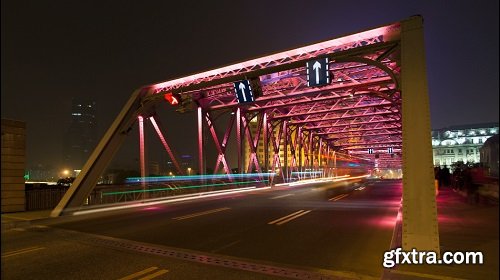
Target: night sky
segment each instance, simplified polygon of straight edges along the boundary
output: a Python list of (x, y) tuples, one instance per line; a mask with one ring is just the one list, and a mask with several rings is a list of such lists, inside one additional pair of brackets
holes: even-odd
[[(499, 80), (499, 1), (254, 1), (135, 1), (1, 0), (1, 113), (3, 117), (27, 122), (27, 166), (38, 164), (58, 166), (61, 162), (63, 133), (69, 127), (71, 98), (86, 97), (96, 100), (99, 136), (103, 135), (134, 89), (143, 85), (170, 79), (285, 50), (398, 21), (420, 13), (424, 18), (424, 24), (432, 124), (433, 129), (452, 125), (488, 122), (498, 122)], [(178, 115), (168, 111), (162, 113), (162, 121), (167, 129), (167, 136), (180, 154), (193, 154), (196, 149), (195, 118), (193, 114)], [(126, 152), (122, 152), (117, 159), (123, 166), (134, 163), (139, 155), (132, 142)]]

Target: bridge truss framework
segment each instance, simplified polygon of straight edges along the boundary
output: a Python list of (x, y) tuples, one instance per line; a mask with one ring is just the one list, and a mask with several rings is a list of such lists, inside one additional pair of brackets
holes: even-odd
[[(282, 180), (289, 180), (293, 171), (320, 169), (332, 176), (337, 156), (354, 157), (371, 162), (378, 167), (404, 168), (403, 185), (402, 216), (403, 220), (402, 245), (405, 250), (413, 249), (439, 251), (439, 242), (430, 133), (430, 118), (423, 35), (423, 19), (417, 16), (385, 26), (267, 56), (181, 78), (139, 88), (134, 92), (102, 139), (74, 182), (52, 214), (56, 216), (79, 209), (96, 184), (98, 179), (136, 122), (139, 126), (141, 175), (146, 176), (144, 150), (144, 121), (150, 120), (163, 145), (181, 174), (183, 173), (163, 135), (161, 125), (156, 115), (156, 106), (165, 101), (164, 94), (178, 94), (197, 111), (198, 133), (199, 171), (206, 170), (204, 159), (204, 131), (209, 131), (218, 154), (213, 173), (231, 173), (226, 154), (231, 132), (235, 127), (239, 172), (278, 170)], [(309, 87), (307, 83), (306, 61), (328, 58), (330, 75), (334, 78), (330, 84), (320, 87)], [(240, 104), (236, 101), (233, 83), (241, 80), (258, 81), (256, 91), (260, 93), (255, 102)], [(220, 139), (215, 130), (215, 121), (219, 116), (230, 114), (224, 135)], [(248, 166), (243, 166), (243, 148), (245, 140), (250, 151)], [(264, 148), (264, 159), (259, 160), (257, 150), (261, 141)], [(250, 129), (250, 123), (255, 123), (256, 129)]]

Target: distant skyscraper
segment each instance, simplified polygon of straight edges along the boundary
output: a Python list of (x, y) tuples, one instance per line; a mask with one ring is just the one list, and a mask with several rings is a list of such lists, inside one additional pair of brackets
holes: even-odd
[(96, 111), (96, 105), (95, 101), (87, 99), (74, 98), (72, 102), (71, 113), (71, 123), (65, 135), (63, 150), (64, 163), (70, 168), (77, 169), (81, 169), (89, 157), (95, 147), (96, 143), (97, 124), (95, 115)]

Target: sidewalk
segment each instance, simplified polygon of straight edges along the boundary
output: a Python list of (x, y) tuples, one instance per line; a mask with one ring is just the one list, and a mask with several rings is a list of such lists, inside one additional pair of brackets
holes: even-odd
[(437, 198), (439, 228), (441, 251), (441, 255), (445, 252), (464, 252), (468, 251), (477, 252), (482, 252), (484, 257), (484, 264), (467, 265), (463, 264), (443, 265), (400, 265), (391, 270), (388, 270), (384, 279), (398, 280), (421, 279), (499, 279), (499, 208), (498, 204), (493, 204), (488, 201), (482, 201), (477, 204), (471, 204), (467, 203), (467, 198), (449, 188), (441, 189)]
[(50, 218), (50, 214), (52, 210), (42, 210), (38, 211), (19, 212), (13, 213), (1, 213), (1, 227), (2, 231), (10, 229), (17, 227), (29, 226), (32, 222), (37, 221), (48, 219)]

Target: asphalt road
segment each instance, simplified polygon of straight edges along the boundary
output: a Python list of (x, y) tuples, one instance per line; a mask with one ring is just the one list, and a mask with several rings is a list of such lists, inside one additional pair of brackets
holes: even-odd
[[(63, 262), (69, 259), (82, 258), (71, 263), (78, 272), (81, 268), (79, 263), (92, 274), (92, 267), (97, 267), (104, 262), (113, 263), (106, 266), (109, 270), (101, 277), (72, 277), (67, 279), (117, 279), (124, 275), (150, 268), (148, 275), (157, 274), (156, 279), (193, 279), (235, 279), (234, 275), (238, 270), (221, 267), (219, 263), (228, 260), (242, 260), (238, 265), (243, 267), (237, 277), (243, 279), (270, 279), (268, 275), (251, 273), (244, 267), (248, 261), (278, 267), (316, 271), (324, 270), (357, 277), (368, 276), (379, 277), (382, 272), (383, 252), (389, 249), (401, 196), (401, 181), (369, 181), (365, 183), (333, 186), (332, 184), (294, 187), (275, 187), (271, 189), (172, 204), (162, 204), (129, 210), (123, 210), (103, 215), (86, 215), (75, 220), (64, 219), (52, 221), (48, 228), (36, 228), (22, 232), (14, 232), (8, 237), (12, 240), (22, 240), (34, 250), (3, 258), (6, 249), (2, 248), (2, 275), (14, 277), (9, 279), (30, 279), (12, 269), (30, 260), (21, 261), (21, 256), (28, 257), (50, 252), (57, 255), (41, 261), (39, 267), (31, 267), (32, 272), (43, 267), (44, 262)], [(94, 246), (86, 234), (93, 234), (102, 238), (112, 238), (116, 244), (137, 248), (142, 258), (134, 258), (134, 250), (117, 252), (101, 246)], [(144, 246), (151, 246), (150, 253), (155, 250), (177, 250), (190, 253), (184, 260), (191, 258), (195, 262), (187, 262), (169, 259), (162, 259), (144, 254)], [(44, 245), (29, 244), (30, 235), (38, 232), (46, 230)], [(220, 257), (215, 262), (219, 267), (201, 265), (210, 262), (212, 256)], [(72, 237), (66, 238), (57, 238), (58, 234)], [(71, 245), (80, 239), (84, 242)], [(95, 266), (84, 265), (90, 261)], [(7, 248), (15, 253), (15, 248)], [(45, 249), (36, 249), (38, 245)]]

